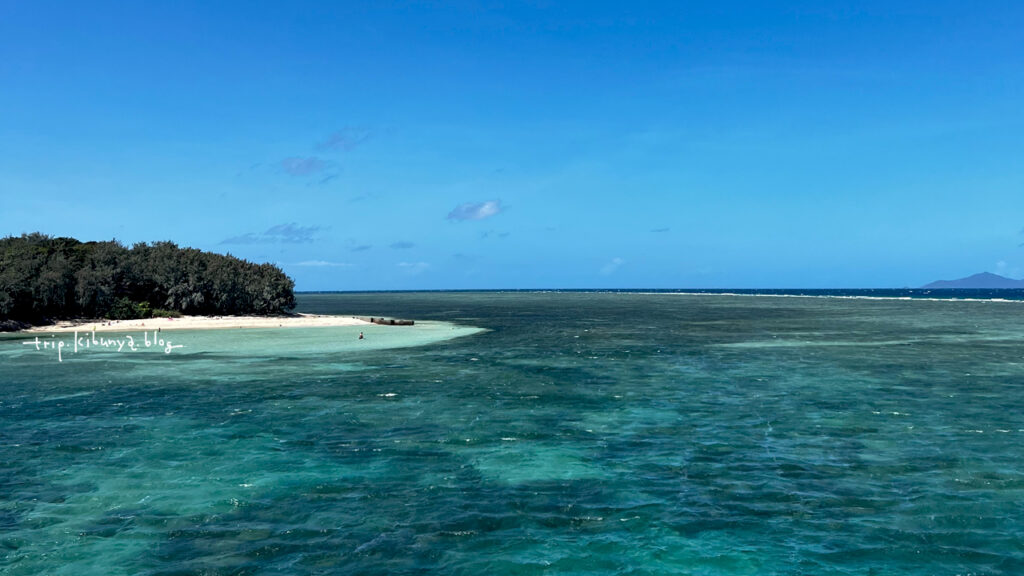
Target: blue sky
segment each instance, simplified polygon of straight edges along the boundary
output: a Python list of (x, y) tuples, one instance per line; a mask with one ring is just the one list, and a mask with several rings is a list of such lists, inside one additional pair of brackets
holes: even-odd
[(321, 2), (0, 2), (0, 236), (36, 231), (86, 240), (165, 241), (279, 264), (305, 290), (490, 288), (903, 287), (985, 271), (1024, 276), (1024, 6), (1016, 2), (679, 2), (389, 3)]

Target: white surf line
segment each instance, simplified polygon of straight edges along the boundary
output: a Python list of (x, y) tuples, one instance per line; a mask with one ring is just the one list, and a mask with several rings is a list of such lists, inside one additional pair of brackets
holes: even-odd
[(925, 297), (895, 296), (837, 295), (789, 294), (760, 294), (725, 292), (698, 292), (683, 291), (679, 292), (630, 292), (625, 294), (677, 296), (728, 296), (751, 297), (800, 298), (837, 299), (866, 300), (918, 301), (931, 302), (969, 302), (1022, 304), (1024, 300), (1015, 300), (1000, 298), (985, 299), (981, 298), (947, 298)]

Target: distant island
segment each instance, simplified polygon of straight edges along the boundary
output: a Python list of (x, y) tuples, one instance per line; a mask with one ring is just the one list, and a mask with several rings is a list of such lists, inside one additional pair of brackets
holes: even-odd
[(925, 289), (1024, 289), (1024, 280), (1016, 280), (995, 274), (986, 272), (954, 280), (943, 280), (930, 283), (922, 287)]
[(279, 267), (269, 264), (257, 264), (226, 255), (179, 247), (174, 242), (138, 243), (128, 248), (116, 241), (84, 242), (68, 237), (52, 237), (38, 233), (0, 238), (0, 330), (17, 330), (32, 325), (44, 325), (60, 319), (101, 318), (117, 320), (188, 315), (279, 315), (295, 308), (294, 283)]

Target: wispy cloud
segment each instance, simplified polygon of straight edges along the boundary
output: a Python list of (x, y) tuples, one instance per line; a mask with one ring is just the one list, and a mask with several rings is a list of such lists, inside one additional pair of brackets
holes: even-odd
[(619, 257), (615, 257), (601, 268), (599, 272), (603, 275), (610, 275), (617, 271), (621, 266), (625, 264), (625, 260)]
[(372, 247), (372, 245), (358, 245), (351, 248), (350, 249), (351, 252), (360, 252), (370, 250)]
[(323, 151), (350, 151), (364, 143), (370, 138), (371, 132), (367, 129), (355, 127), (346, 127), (330, 134), (327, 138), (316, 145), (317, 149)]
[(389, 248), (396, 249), (410, 249), (416, 246), (414, 243), (406, 241), (400, 241), (391, 244)]
[(305, 243), (313, 241), (313, 235), (322, 229), (317, 226), (300, 226), (294, 223), (280, 224), (272, 227), (263, 233), (268, 237), (273, 238), (277, 241), (288, 243)]
[(292, 176), (306, 176), (318, 173), (327, 168), (327, 163), (319, 157), (313, 156), (308, 157), (291, 157), (283, 159), (280, 163), (281, 168), (288, 174)]
[(652, 229), (651, 232), (654, 233), (665, 233), (670, 231), (670, 228), (664, 227), (665, 228), (660, 228)]
[(314, 234), (322, 229), (317, 226), (300, 226), (295, 223), (288, 223), (274, 226), (261, 233), (252, 232), (228, 238), (220, 242), (220, 244), (250, 244), (273, 243), (309, 243), (314, 241)]
[(499, 214), (502, 210), (501, 199), (489, 200), (491, 201), (463, 203), (455, 208), (448, 214), (447, 219), (456, 221), (477, 220), (481, 220)]
[(322, 260), (311, 260), (300, 262), (294, 264), (295, 266), (310, 267), (348, 267), (353, 265), (347, 263), (326, 261)]
[(247, 233), (242, 235), (231, 237), (223, 240), (218, 244), (256, 244), (264, 241), (262, 235), (255, 233)]
[(396, 265), (404, 270), (411, 275), (417, 275), (425, 271), (430, 268), (430, 264), (426, 262), (400, 262)]
[(512, 233), (505, 231), (500, 232), (493, 230), (488, 230), (480, 233), (480, 239), (497, 238), (506, 238)]

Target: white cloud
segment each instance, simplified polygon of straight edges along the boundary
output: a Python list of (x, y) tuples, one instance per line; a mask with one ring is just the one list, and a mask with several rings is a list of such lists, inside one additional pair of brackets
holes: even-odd
[(602, 275), (609, 275), (617, 271), (621, 266), (625, 264), (625, 260), (618, 257), (616, 257), (606, 264), (599, 270)]
[(348, 267), (352, 265), (348, 263), (337, 262), (333, 262), (321, 260), (309, 260), (296, 263), (295, 266), (312, 267)]
[(499, 214), (502, 210), (500, 198), (488, 201), (475, 203), (471, 202), (462, 204), (453, 209), (446, 217), (450, 220), (462, 221), (471, 220), (481, 220)]
[(430, 268), (430, 264), (426, 262), (400, 262), (396, 265), (404, 270), (411, 275), (417, 275), (425, 271)]

